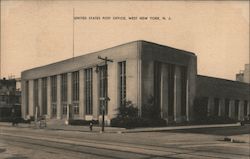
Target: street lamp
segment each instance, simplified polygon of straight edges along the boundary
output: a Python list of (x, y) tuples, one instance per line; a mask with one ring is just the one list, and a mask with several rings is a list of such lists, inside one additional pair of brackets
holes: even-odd
[[(104, 125), (105, 109), (105, 104), (107, 104), (107, 102), (111, 99), (108, 97), (107, 84), (108, 84), (107, 81), (108, 77), (107, 70), (107, 62), (113, 62), (113, 60), (112, 59), (108, 59), (108, 57), (103, 58), (100, 56), (98, 56), (98, 59), (100, 59), (104, 61), (105, 63), (105, 65), (104, 65), (106, 69), (104, 72), (105, 83), (104, 84), (105, 89), (103, 90), (105, 90), (104, 97), (100, 97), (100, 101), (104, 101), (102, 105), (102, 132), (104, 132)], [(97, 68), (99, 67), (98, 65)]]

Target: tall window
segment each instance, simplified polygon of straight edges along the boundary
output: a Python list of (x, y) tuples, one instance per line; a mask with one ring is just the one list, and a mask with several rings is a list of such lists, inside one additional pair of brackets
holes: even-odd
[(175, 65), (171, 64), (169, 64), (168, 67), (169, 68), (168, 73), (168, 98), (169, 99), (168, 102), (168, 116), (173, 116), (174, 114), (174, 80), (175, 76), (174, 78), (175, 74)]
[(57, 76), (52, 76), (51, 79), (51, 99), (52, 111), (52, 115), (53, 117), (56, 116), (57, 112)]
[[(107, 87), (108, 89), (107, 82), (108, 84), (107, 79), (107, 67), (105, 64), (104, 66), (100, 66), (99, 69), (100, 85), (100, 91), (99, 93), (101, 98), (103, 98), (107, 97)], [(100, 100), (100, 111), (101, 113), (104, 107), (104, 111), (106, 115), (108, 111), (108, 104), (107, 100)]]
[(65, 115), (67, 114), (67, 103), (62, 103), (62, 114)]
[(235, 118), (238, 119), (239, 113), (239, 100), (235, 100)]
[(247, 110), (248, 106), (248, 101), (246, 99), (244, 102), (244, 117), (248, 115), (247, 113), (249, 112), (247, 112), (248, 108)]
[(226, 98), (225, 101), (225, 116), (228, 117), (229, 117), (229, 104), (230, 100)]
[(74, 114), (79, 114), (79, 71), (75, 71), (77, 72), (73, 72), (72, 75), (72, 96), (73, 106)]
[(37, 106), (39, 109), (38, 100), (38, 79), (37, 79), (35, 80), (34, 81), (34, 85), (33, 90), (34, 88), (33, 92), (34, 94), (33, 93), (34, 99), (34, 114)]
[(26, 115), (30, 114), (29, 113), (29, 81), (26, 81), (25, 84), (25, 89), (26, 93), (25, 97), (27, 98), (25, 98), (26, 102)]
[(156, 115), (158, 117), (160, 115), (160, 111), (157, 110), (160, 110), (160, 102), (161, 98), (160, 94), (161, 82), (161, 63), (156, 61), (154, 63), (154, 99), (153, 97), (154, 102), (154, 106), (155, 108), (153, 109), (157, 109), (156, 113), (153, 115)]
[(214, 115), (218, 116), (219, 114), (219, 98), (214, 98)]
[(90, 69), (85, 69), (85, 77), (84, 75), (85, 79), (84, 78), (85, 82), (85, 111), (87, 115), (89, 115), (93, 113), (93, 88), (92, 83), (93, 81), (92, 68), (88, 68)]
[(47, 78), (45, 77), (46, 78), (42, 78), (42, 113), (43, 115), (47, 114)]
[(124, 106), (126, 101), (126, 61), (121, 62), (117, 63), (119, 64), (119, 87), (120, 93), (119, 91), (120, 95), (120, 106)]
[(184, 116), (186, 115), (186, 99), (187, 97), (186, 98), (187, 93), (186, 95), (187, 89), (186, 91), (187, 87), (187, 68), (184, 66), (182, 66), (181, 69), (181, 115)]
[(67, 73), (63, 74), (61, 76), (61, 94), (62, 108), (63, 112), (62, 110), (63, 115), (66, 115), (67, 113)]

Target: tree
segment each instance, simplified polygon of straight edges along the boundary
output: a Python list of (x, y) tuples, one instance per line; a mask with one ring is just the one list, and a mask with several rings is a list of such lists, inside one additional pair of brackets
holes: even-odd
[(118, 116), (119, 118), (123, 118), (128, 117), (128, 118), (133, 117), (137, 117), (138, 115), (138, 108), (135, 108), (133, 103), (130, 101), (125, 101), (125, 104), (119, 107), (118, 110)]
[(159, 119), (160, 117), (160, 108), (156, 106), (155, 107), (154, 101), (154, 97), (152, 96), (151, 95), (148, 99), (147, 103), (142, 106), (142, 116), (143, 118), (154, 119)]

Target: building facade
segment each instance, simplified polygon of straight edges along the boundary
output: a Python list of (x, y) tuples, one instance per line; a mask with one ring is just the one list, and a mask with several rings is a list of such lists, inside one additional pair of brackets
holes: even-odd
[(226, 117), (237, 120), (243, 120), (246, 116), (250, 114), (250, 85), (242, 82), (228, 80), (210, 77), (198, 75), (197, 77), (197, 81), (196, 88), (197, 86), (196, 98), (195, 102), (200, 103), (196, 106), (204, 110), (201, 112), (198, 113), (202, 113), (207, 116), (221, 116)]
[(4, 79), (0, 79), (0, 120), (6, 120), (10, 118), (11, 116), (11, 109), (14, 108), (15, 108), (17, 114), (15, 115), (20, 116), (21, 108), (21, 94), (20, 90), (17, 90), (16, 87), (16, 80), (14, 79), (8, 79), (2, 78)]
[[(201, 81), (197, 73), (197, 56), (193, 53), (145, 41), (135, 41), (97, 52), (84, 55), (29, 70), (23, 71), (21, 75), (22, 83), (22, 117), (33, 116), (37, 108), (39, 115), (47, 115), (49, 118), (62, 119), (66, 118), (69, 104), (72, 108), (73, 119), (96, 120), (100, 120), (102, 110), (105, 110), (105, 120), (108, 122), (116, 116), (118, 107), (122, 105), (127, 101), (131, 101), (139, 110), (139, 115), (143, 115), (143, 108), (149, 101), (153, 101), (155, 107), (160, 110), (160, 117), (170, 122), (180, 122), (194, 120), (194, 104), (198, 91), (202, 90), (203, 85), (198, 84), (199, 88), (196, 83)], [(97, 56), (106, 57), (113, 60), (106, 65), (103, 61), (99, 60)], [(249, 99), (246, 95), (242, 100), (246, 101), (249, 109)], [(107, 101), (102, 99), (107, 96), (111, 100)], [(210, 96), (209, 93), (204, 95)]]

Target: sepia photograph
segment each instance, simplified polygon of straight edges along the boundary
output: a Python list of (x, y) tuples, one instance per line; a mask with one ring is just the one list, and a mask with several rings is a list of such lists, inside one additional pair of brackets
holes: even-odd
[(110, 0), (95, 1), (79, 0), (0, 0), (0, 18), (1, 22), (0, 29), (0, 159), (250, 159), (250, 46), (249, 42), (250, 28), (249, 22), (250, 16), (249, 10), (250, 2), (246, 0), (203, 1), (133, 0), (114, 1)]

